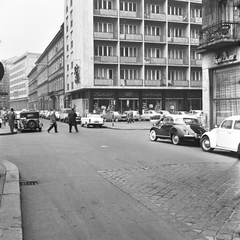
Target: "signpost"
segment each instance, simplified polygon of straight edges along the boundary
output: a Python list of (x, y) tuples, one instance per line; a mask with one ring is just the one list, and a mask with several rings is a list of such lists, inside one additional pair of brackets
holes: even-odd
[(4, 68), (2, 62), (0, 62), (0, 81), (1, 81), (4, 75)]

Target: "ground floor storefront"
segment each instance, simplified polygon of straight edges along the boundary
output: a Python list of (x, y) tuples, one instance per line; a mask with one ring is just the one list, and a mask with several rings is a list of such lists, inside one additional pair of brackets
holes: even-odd
[(101, 112), (104, 110), (113, 110), (123, 112), (130, 109), (139, 111), (140, 115), (144, 109), (149, 109), (175, 111), (188, 111), (193, 109), (196, 110), (202, 109), (202, 90), (188, 90), (178, 89), (180, 90), (172, 89), (147, 90), (129, 89), (124, 90), (114, 89), (109, 90), (99, 89), (87, 89), (89, 90), (80, 91), (69, 94), (65, 97), (66, 101), (66, 107), (76, 107), (77, 111), (81, 114), (88, 112)]

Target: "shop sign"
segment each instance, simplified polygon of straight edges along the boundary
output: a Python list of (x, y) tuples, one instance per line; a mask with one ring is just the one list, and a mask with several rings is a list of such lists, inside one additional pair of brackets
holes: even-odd
[(153, 93), (149, 92), (151, 93), (147, 92), (143, 92), (142, 94), (142, 98), (143, 97), (147, 98), (145, 97), (152, 98), (150, 97), (154, 98), (158, 98), (162, 97), (162, 94), (158, 92), (159, 93)]
[(104, 98), (114, 97), (114, 93), (112, 92), (104, 92), (100, 91), (98, 92), (94, 92), (93, 95), (94, 98), (103, 98), (106, 97)]
[(225, 51), (221, 54), (223, 55), (215, 54), (215, 64), (222, 64), (232, 62), (237, 60), (236, 58), (236, 54), (228, 55), (229, 54)]

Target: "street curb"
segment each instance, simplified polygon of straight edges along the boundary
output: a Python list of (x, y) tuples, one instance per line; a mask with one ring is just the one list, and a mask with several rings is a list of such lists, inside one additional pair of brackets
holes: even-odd
[(9, 132), (5, 133), (0, 133), (0, 135), (10, 135), (17, 134), (17, 132), (11, 133), (12, 132)]
[(19, 171), (17, 167), (12, 163), (6, 160), (0, 160), (0, 164), (2, 164), (6, 169), (6, 173), (1, 203), (0, 210), (0, 239), (7, 240), (22, 240), (23, 238), (22, 226), (21, 205), (20, 194), (19, 175)]

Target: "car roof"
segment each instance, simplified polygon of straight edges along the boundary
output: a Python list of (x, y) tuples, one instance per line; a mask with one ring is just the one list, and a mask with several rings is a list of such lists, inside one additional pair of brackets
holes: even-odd
[(239, 120), (240, 119), (240, 115), (233, 115), (235, 116), (231, 116), (224, 119), (225, 120)]
[(173, 114), (169, 114), (164, 117), (172, 117), (173, 119), (180, 118), (191, 118), (196, 119), (198, 118), (192, 115), (191, 115), (183, 114), (185, 115)]

